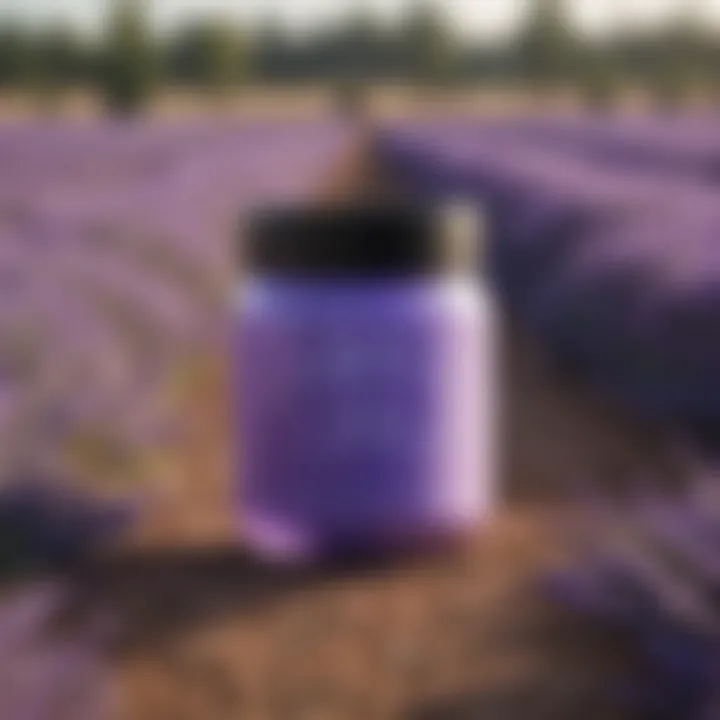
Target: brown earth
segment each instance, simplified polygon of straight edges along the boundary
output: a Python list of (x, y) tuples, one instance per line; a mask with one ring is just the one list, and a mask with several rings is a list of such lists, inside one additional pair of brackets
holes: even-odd
[[(576, 112), (588, 107), (580, 92), (570, 86), (532, 91), (519, 84), (505, 83), (494, 85), (486, 83), (465, 87), (430, 90), (400, 83), (377, 83), (368, 88), (367, 101), (370, 114), (375, 118), (415, 118), (423, 116), (453, 117), (458, 115), (497, 116), (537, 113)], [(245, 86), (240, 91), (221, 95), (184, 88), (164, 88), (146, 108), (146, 117), (171, 122), (218, 116), (255, 119), (300, 118), (327, 117), (334, 109), (335, 100), (333, 88), (326, 83), (291, 83), (277, 86)], [(0, 93), (0, 121), (34, 120), (43, 115), (50, 115), (73, 121), (85, 121), (103, 116), (102, 97), (88, 88), (76, 87), (56, 96), (44, 96), (30, 90)], [(617, 112), (631, 114), (653, 112), (653, 94), (641, 86), (628, 85), (618, 92), (614, 104)], [(689, 111), (710, 109), (714, 102), (712, 89), (700, 86), (689, 90), (682, 104)]]
[[(502, 342), (504, 403), (499, 421), (503, 427), (503, 507), (463, 553), (377, 567), (286, 570), (263, 567), (247, 556), (240, 547), (238, 508), (233, 505), (232, 450), (228, 403), (229, 375), (227, 363), (215, 356), (200, 363), (185, 399), (190, 428), (181, 449), (166, 461), (162, 500), (133, 546), (101, 563), (78, 580), (80, 615), (99, 610), (109, 611), (119, 622), (114, 671), (121, 701), (119, 720), (375, 720), (417, 718), (512, 720), (612, 717), (596, 692), (608, 653), (596, 651), (600, 643), (549, 611), (527, 588), (541, 569), (554, 561), (561, 549), (555, 529), (565, 500), (589, 476), (619, 487), (641, 469), (671, 479), (681, 471), (671, 460), (661, 434), (630, 420), (581, 389), (546, 359), (536, 344), (508, 322)], [(333, 199), (382, 187), (385, 174), (361, 143), (332, 175), (322, 195)]]

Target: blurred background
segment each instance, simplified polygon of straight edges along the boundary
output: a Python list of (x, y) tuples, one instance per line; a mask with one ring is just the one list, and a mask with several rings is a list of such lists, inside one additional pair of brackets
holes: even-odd
[(718, 92), (717, 69), (720, 58), (720, 8), (711, 0), (636, 0), (632, 2), (584, 0), (491, 0), (479, 4), (464, 0), (359, 0), (333, 3), (317, 0), (234, 3), (217, 0), (210, 2), (67, 0), (56, 2), (7, 0), (0, 9), (0, 84), (3, 94), (3, 115), (29, 105), (44, 112), (134, 111), (143, 108), (168, 112), (219, 111), (252, 111), (253, 103), (293, 101), (299, 107), (323, 102), (323, 91), (361, 85), (370, 90), (375, 106), (386, 112), (409, 110), (409, 88), (427, 86), (474, 109), (521, 104), (527, 109), (551, 94), (551, 109), (567, 103), (607, 107), (616, 102), (673, 107), (683, 103), (706, 105), (714, 101)]

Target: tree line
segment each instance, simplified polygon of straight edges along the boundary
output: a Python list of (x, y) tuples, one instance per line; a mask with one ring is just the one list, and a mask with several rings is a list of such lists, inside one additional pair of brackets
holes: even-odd
[(0, 88), (35, 88), (51, 97), (72, 86), (95, 87), (103, 92), (110, 110), (129, 113), (140, 108), (160, 86), (175, 85), (222, 93), (241, 87), (244, 83), (332, 82), (344, 87), (379, 81), (400, 81), (440, 87), (484, 83), (520, 83), (541, 89), (562, 84), (581, 88), (592, 103), (607, 103), (615, 91), (627, 82), (649, 87), (660, 101), (671, 105), (696, 85), (720, 93), (720, 40), (689, 16), (679, 17), (669, 28), (651, 33), (621, 33), (600, 42), (581, 38), (573, 29), (562, 0), (538, 0), (518, 37), (502, 45), (474, 44), (461, 40), (448, 24), (438, 4), (421, 3), (408, 12), (400, 26), (389, 29), (378, 24), (372, 15), (359, 13), (338, 25), (303, 38), (287, 33), (271, 20), (251, 30), (218, 20), (197, 21), (165, 38), (152, 34), (143, 3), (133, 0), (118, 3), (101, 38), (92, 42), (67, 26), (32, 32), (10, 25), (0, 26)]

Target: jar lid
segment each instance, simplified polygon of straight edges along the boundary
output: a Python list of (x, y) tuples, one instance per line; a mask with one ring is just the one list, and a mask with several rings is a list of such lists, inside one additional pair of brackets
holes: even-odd
[[(252, 213), (241, 235), (241, 261), (246, 272), (272, 275), (309, 276), (391, 277), (442, 274), (474, 269), (477, 243), (477, 226), (468, 223), (468, 212), (464, 212), (462, 225), (457, 225), (457, 204), (453, 205), (452, 214), (444, 213), (443, 208), (404, 204), (332, 204), (327, 206), (302, 205), (266, 207)], [(465, 235), (465, 242), (457, 243), (459, 231)]]

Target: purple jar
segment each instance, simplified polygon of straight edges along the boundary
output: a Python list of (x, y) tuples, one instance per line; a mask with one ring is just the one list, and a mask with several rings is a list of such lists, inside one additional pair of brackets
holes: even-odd
[(465, 232), (465, 243), (458, 243), (434, 211), (393, 207), (338, 207), (325, 208), (287, 208), (258, 213), (249, 226), (244, 249), (246, 275), (241, 284), (237, 313), (237, 403), (241, 439), (239, 447), (243, 525), (248, 544), (262, 555), (281, 560), (299, 560), (397, 549), (466, 535), (488, 511), (492, 502), (493, 338), (490, 305), (470, 262), (475, 237)]

